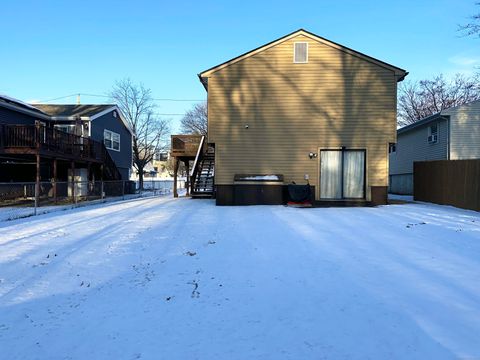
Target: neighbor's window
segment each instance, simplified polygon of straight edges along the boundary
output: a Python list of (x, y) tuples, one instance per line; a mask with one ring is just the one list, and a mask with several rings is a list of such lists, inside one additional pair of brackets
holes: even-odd
[(72, 134), (76, 133), (75, 132), (75, 125), (66, 125), (60, 124), (62, 125), (56, 124), (58, 125), (54, 125), (54, 128), (60, 131)]
[(106, 148), (111, 150), (120, 151), (120, 135), (117, 133), (108, 130), (104, 130), (104, 143)]
[(294, 63), (307, 63), (308, 61), (308, 43), (306, 42), (295, 42), (294, 45)]
[(394, 143), (390, 143), (389, 146), (389, 153), (396, 153), (396, 144)]
[(154, 160), (157, 161), (167, 161), (168, 159), (168, 153), (160, 152), (156, 152), (154, 155)]
[(434, 124), (429, 126), (428, 137), (428, 142), (431, 143), (436, 143), (438, 140), (438, 124)]

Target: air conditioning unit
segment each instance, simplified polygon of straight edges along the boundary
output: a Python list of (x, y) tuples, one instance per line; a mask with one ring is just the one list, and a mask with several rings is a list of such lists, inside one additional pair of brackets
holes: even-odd
[(436, 135), (432, 135), (428, 136), (428, 142), (431, 143), (436, 143), (437, 141), (437, 135), (435, 134)]

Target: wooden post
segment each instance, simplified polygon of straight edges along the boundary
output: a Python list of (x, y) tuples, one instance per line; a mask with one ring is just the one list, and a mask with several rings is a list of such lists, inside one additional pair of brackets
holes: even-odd
[(87, 162), (87, 193), (86, 197), (88, 202), (90, 191), (90, 189), (93, 189), (93, 186), (91, 186), (91, 181), (90, 183), (91, 175), (91, 163), (89, 162)]
[(54, 202), (56, 205), (57, 201), (57, 160), (55, 157), (53, 160), (53, 192)]
[(104, 176), (103, 178), (104, 170), (104, 165), (103, 162), (100, 166), (100, 173), (101, 189), (101, 198), (103, 201), (104, 197)]
[(186, 185), (185, 183), (186, 191), (186, 195), (187, 197), (190, 196), (190, 177), (189, 164), (189, 160), (185, 160), (184, 162), (186, 167)]
[(176, 156), (175, 158), (174, 167), (174, 176), (173, 191), (175, 199), (177, 196), (178, 198), (177, 183), (177, 176), (179, 165), (179, 160)]
[(73, 161), (71, 161), (72, 185), (72, 199), (74, 203), (76, 203), (75, 188), (75, 162)]
[(37, 151), (36, 158), (36, 174), (35, 193), (35, 208), (34, 213), (36, 216), (37, 212), (37, 208), (39, 205), (40, 184), (40, 155)]
[(37, 212), (37, 208), (39, 205), (40, 183), (40, 123), (36, 120), (35, 127), (35, 135), (36, 157), (36, 172), (35, 193), (35, 206), (34, 213), (36, 216)]

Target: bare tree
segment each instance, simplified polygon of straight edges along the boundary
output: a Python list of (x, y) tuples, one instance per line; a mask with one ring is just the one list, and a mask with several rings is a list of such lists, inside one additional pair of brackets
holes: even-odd
[[(162, 167), (166, 170), (170, 177), (173, 177), (174, 175), (175, 159), (174, 157), (170, 157)], [(178, 173), (182, 176), (186, 175), (186, 168), (184, 162), (180, 161), (178, 166)]]
[(191, 110), (187, 111), (183, 118), (181, 120), (181, 128), (182, 132), (190, 134), (196, 134), (207, 135), (207, 102), (202, 102), (204, 103), (195, 104)]
[[(458, 27), (458, 31), (462, 33), (463, 36), (475, 36), (480, 38), (480, 12), (470, 17), (469, 16), (470, 21), (468, 24), (464, 25), (459, 25)], [(476, 2), (475, 5), (480, 6), (480, 2)]]
[(423, 80), (415, 82), (406, 82), (401, 85), (399, 89), (398, 108), (398, 125), (403, 126), (411, 124), (421, 119), (441, 111), (444, 109), (464, 104), (476, 100), (480, 99), (480, 90), (479, 75), (470, 77), (457, 74), (452, 80), (448, 81), (441, 75), (437, 76), (432, 79)]
[(143, 189), (143, 181), (144, 169), (147, 164), (153, 160), (155, 153), (167, 147), (167, 138), (169, 131), (169, 122), (155, 115), (154, 111), (155, 107), (150, 89), (144, 87), (143, 84), (135, 84), (128, 78), (116, 82), (111, 91), (110, 96), (114, 102), (118, 105), (125, 117), (134, 135), (133, 142), (133, 164), (139, 175), (139, 183), (140, 189)]

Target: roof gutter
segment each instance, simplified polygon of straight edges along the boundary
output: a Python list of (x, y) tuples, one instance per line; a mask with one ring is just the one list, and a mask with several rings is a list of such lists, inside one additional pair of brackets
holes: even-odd
[(448, 120), (449, 116), (441, 115), (441, 112), (437, 113), (429, 116), (414, 123), (403, 127), (404, 128), (397, 129), (397, 135), (408, 132), (415, 129), (419, 127), (430, 123), (431, 122), (438, 120)]
[(403, 75), (397, 79), (397, 83), (403, 81), (405, 78), (409, 73), (410, 72), (405, 72), (404, 75)]

